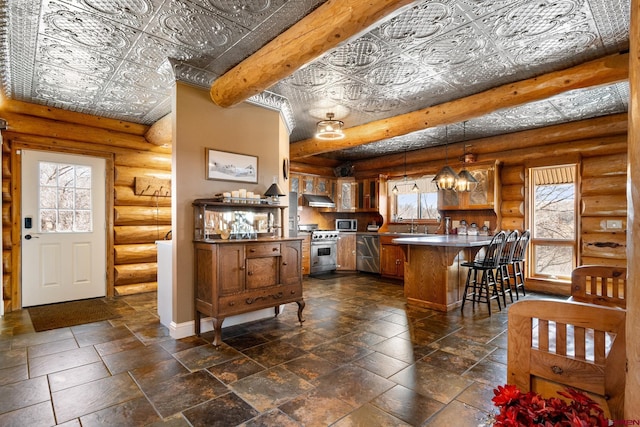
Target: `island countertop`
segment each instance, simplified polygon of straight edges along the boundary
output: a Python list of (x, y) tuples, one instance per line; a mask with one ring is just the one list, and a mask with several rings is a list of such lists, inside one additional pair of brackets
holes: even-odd
[(488, 245), (491, 242), (492, 236), (480, 236), (458, 235), (427, 235), (429, 236), (403, 237), (394, 238), (392, 243), (401, 244), (427, 246), (438, 246), (462, 248), (476, 247), (480, 247)]

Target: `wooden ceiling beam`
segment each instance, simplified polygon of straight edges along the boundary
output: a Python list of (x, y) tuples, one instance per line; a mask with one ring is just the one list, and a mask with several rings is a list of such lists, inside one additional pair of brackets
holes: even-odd
[(345, 139), (333, 141), (320, 140), (313, 138), (292, 143), (290, 147), (290, 158), (295, 160), (310, 156), (354, 147), (403, 135), (433, 127), (460, 122), (491, 113), (499, 109), (513, 107), (527, 103), (542, 100), (572, 90), (620, 82), (628, 79), (629, 71), (629, 53), (622, 53), (608, 56), (563, 70), (501, 86), (470, 96), (412, 112), (345, 129)]
[[(407, 165), (432, 161), (438, 161), (441, 165), (443, 160), (448, 156), (450, 164), (457, 164), (466, 146), (466, 151), (480, 156), (492, 153), (509, 151), (514, 149), (535, 148), (542, 149), (543, 146), (560, 143), (626, 134), (628, 125), (628, 118), (626, 113), (618, 114), (572, 122), (473, 140), (469, 140), (462, 142), (411, 151), (407, 159)], [(369, 171), (400, 171), (404, 163), (404, 153), (400, 153), (376, 158), (353, 162), (356, 175), (365, 174)]]
[(276, 83), (343, 42), (360, 33), (372, 25), (403, 7), (417, 1), (414, 0), (329, 0), (226, 73), (214, 81), (210, 89), (210, 96), (215, 103), (222, 107), (231, 107), (267, 89)]

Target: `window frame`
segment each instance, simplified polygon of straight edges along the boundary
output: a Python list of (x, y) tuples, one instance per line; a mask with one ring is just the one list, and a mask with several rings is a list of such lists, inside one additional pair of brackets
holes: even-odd
[(435, 191), (431, 192), (424, 192), (414, 193), (416, 198), (418, 217), (421, 217), (422, 205), (420, 198), (422, 194), (434, 194), (436, 198), (434, 206), (437, 213), (437, 218), (408, 218), (394, 219), (394, 215), (398, 210), (398, 195), (394, 194), (391, 189), (396, 184), (406, 186), (410, 189), (415, 181), (424, 181), (430, 184), (435, 175), (426, 175), (417, 178), (405, 177), (397, 179), (388, 179), (386, 184), (388, 191), (388, 217), (391, 218), (391, 223), (402, 224), (410, 223), (419, 224), (437, 225), (439, 222), (440, 212), (438, 208), (438, 190), (434, 187)]
[[(579, 255), (578, 252), (578, 244), (580, 232), (579, 227), (580, 222), (579, 211), (579, 175), (580, 165), (578, 161), (564, 161), (557, 164), (531, 165), (526, 166), (528, 191), (527, 190), (528, 214), (527, 223), (531, 233), (527, 255), (527, 276), (531, 279), (538, 280), (562, 282), (570, 282), (571, 278), (571, 271), (577, 267)], [(573, 207), (574, 233), (573, 239), (554, 239), (537, 237), (535, 231), (535, 193), (536, 187), (534, 171), (538, 169), (547, 169), (560, 168), (564, 166), (574, 166), (573, 179), (574, 194)], [(571, 249), (571, 261), (572, 265), (571, 270), (565, 275), (544, 274), (536, 271), (536, 247), (551, 246), (569, 248)]]

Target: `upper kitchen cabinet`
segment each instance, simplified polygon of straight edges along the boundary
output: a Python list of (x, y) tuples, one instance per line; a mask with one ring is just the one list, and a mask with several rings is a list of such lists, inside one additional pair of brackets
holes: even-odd
[(332, 180), (326, 177), (318, 176), (314, 178), (314, 187), (315, 195), (322, 195), (332, 197), (333, 195), (332, 184)]
[(357, 198), (356, 200), (357, 186), (354, 178), (349, 177), (347, 178), (337, 178), (337, 185), (336, 210), (339, 212), (354, 212), (356, 209)]
[(499, 193), (498, 188), (497, 169), (498, 163), (483, 164), (465, 165), (465, 168), (475, 177), (478, 182), (475, 188), (469, 192), (458, 192), (451, 190), (440, 190), (438, 197), (438, 206), (439, 210), (482, 210), (489, 209), (494, 210), (498, 207), (497, 197)]
[(362, 179), (357, 182), (357, 211), (366, 212), (378, 212), (379, 205), (380, 183), (380, 179), (376, 178), (370, 179)]
[(300, 193), (301, 187), (300, 185), (302, 177), (299, 175), (295, 174), (291, 174), (290, 177), (290, 192)]
[(325, 177), (309, 175), (304, 175), (292, 174), (290, 180), (290, 191), (299, 193), (300, 194), (316, 195), (333, 196), (333, 180), (329, 178)]

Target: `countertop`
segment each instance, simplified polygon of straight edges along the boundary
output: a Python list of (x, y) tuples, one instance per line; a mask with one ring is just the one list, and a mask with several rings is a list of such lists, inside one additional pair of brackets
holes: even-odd
[(393, 243), (399, 244), (416, 245), (429, 246), (464, 247), (476, 247), (488, 245), (491, 241), (493, 236), (443, 235), (426, 235), (428, 236), (410, 237), (400, 237), (393, 240)]

